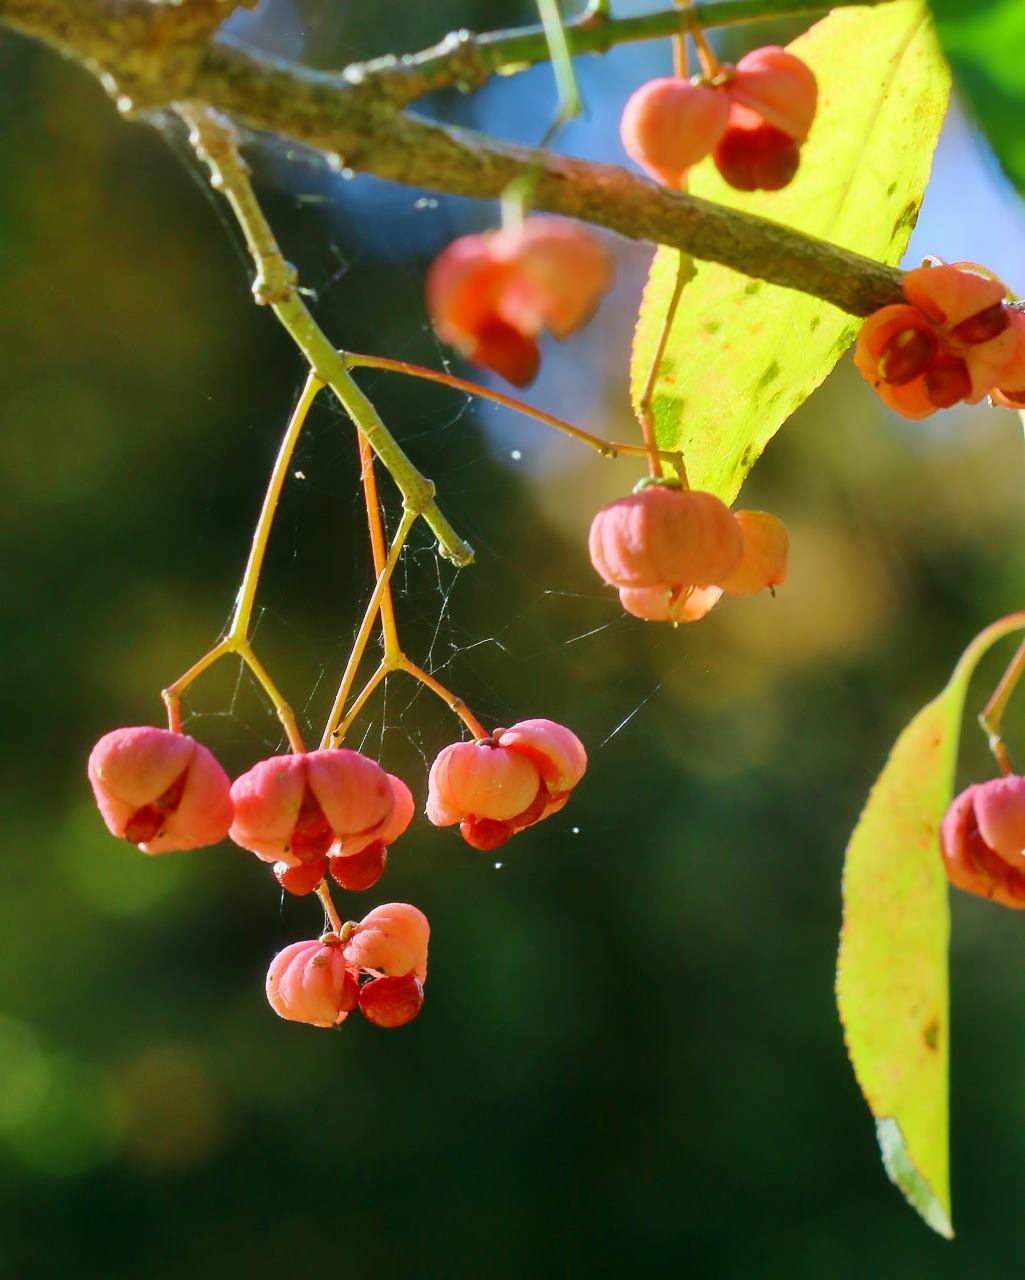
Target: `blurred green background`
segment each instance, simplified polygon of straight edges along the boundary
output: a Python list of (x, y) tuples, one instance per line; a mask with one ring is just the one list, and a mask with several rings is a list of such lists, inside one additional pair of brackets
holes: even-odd
[[(389, 1034), (355, 1020), (334, 1035), (276, 1020), (263, 999), (263, 973), (275, 949), (320, 927), (313, 902), (281, 898), (267, 868), (233, 847), (149, 860), (106, 836), (83, 773), (90, 744), (111, 726), (161, 721), (159, 689), (211, 644), (228, 615), (263, 485), (303, 369), (272, 317), (251, 306), (240, 239), (205, 188), (177, 130), (124, 123), (86, 74), (21, 40), (1, 36), (0, 346), (3, 770), (0, 935), (0, 1275), (160, 1278), (195, 1272), (505, 1278), (677, 1271), (695, 1277), (1019, 1276), (1018, 1207), (1025, 1196), (1025, 933), (1016, 914), (960, 897), (953, 906), (953, 1245), (932, 1237), (887, 1181), (844, 1051), (832, 994), (844, 840), (900, 726), (939, 686), (972, 633), (1025, 601), (1021, 426), (1010, 412), (960, 410), (917, 425), (889, 418), (846, 362), (773, 443), (744, 496), (783, 515), (793, 534), (792, 578), (776, 598), (729, 601), (699, 626), (674, 631), (627, 620), (590, 571), (583, 544), (593, 510), (634, 483), (636, 465), (601, 461), (518, 416), (389, 374), (360, 377), (479, 555), (476, 567), (456, 574), (419, 530), (399, 574), (398, 607), (411, 654), (443, 674), (490, 724), (542, 714), (572, 725), (590, 748), (590, 772), (566, 811), (489, 856), (420, 820), (395, 849), (384, 881), (343, 905), (355, 917), (388, 898), (420, 904), (433, 925), (428, 1003), (416, 1024)], [(425, 326), (421, 283), (429, 258), (457, 232), (493, 221), (494, 209), (331, 173), (315, 159), (258, 142), (251, 150), (268, 211), (338, 344), (435, 364), (443, 357)], [(370, 582), (352, 431), (325, 397), (315, 407), (282, 502), (263, 592), (257, 646), (309, 727), (325, 714)], [(529, 5), (275, 2), (239, 21), (239, 37), (319, 65), (430, 43), (450, 28), (530, 20)], [(1025, 289), (1023, 212), (958, 118), (944, 137), (914, 250), (986, 263)], [(535, 400), (609, 437), (630, 438), (625, 351), (650, 249), (613, 241), (621, 273), (615, 296), (585, 333), (546, 356)], [(219, 671), (189, 694), (187, 723), (235, 770), (279, 746), (276, 723), (234, 668)], [(360, 727), (368, 745), (424, 799), (427, 764), (457, 726), (410, 684), (395, 680)], [(589, 115), (559, 137), (565, 149), (621, 162), (614, 124), (632, 86), (669, 65), (664, 44), (580, 62)], [(555, 98), (544, 67), (467, 100), (442, 95), (424, 109), (527, 140), (543, 133)], [(989, 770), (980, 735), (968, 729), (962, 775)], [(971, 700), (977, 710), (1008, 653), (986, 663)], [(797, 30), (761, 27), (733, 34), (737, 49)], [(1011, 714), (1011, 751), (1025, 752), (1025, 715)]]

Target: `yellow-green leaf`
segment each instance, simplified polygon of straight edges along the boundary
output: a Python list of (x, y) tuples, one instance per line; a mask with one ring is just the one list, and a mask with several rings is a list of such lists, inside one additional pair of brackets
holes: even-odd
[(944, 1236), (952, 1236), (949, 1178), (948, 1062), (949, 1046), (947, 950), (949, 930), (946, 879), (938, 850), (937, 829), (951, 798), (965, 694), (976, 664), (993, 643), (1025, 625), (1025, 613), (1015, 613), (991, 625), (968, 646), (943, 691), (914, 717), (899, 737), (869, 797), (847, 849), (843, 882), (844, 910), (837, 975), (837, 995), (848, 1051), (858, 1082), (875, 1118), (886, 1171), (930, 1226)]
[[(819, 110), (795, 180), (781, 192), (740, 194), (724, 183), (708, 160), (692, 170), (690, 188), (693, 194), (767, 217), (894, 266), (900, 261), (916, 219), (948, 98), (949, 76), (921, 0), (896, 0), (892, 3), (836, 10), (788, 46), (814, 69), (820, 85)], [(661, 447), (683, 451), (691, 483), (732, 502), (747, 474), (782, 423), (823, 380), (858, 330), (859, 321), (817, 299), (749, 278), (715, 264), (699, 263), (693, 280), (684, 291), (660, 364), (654, 397), (656, 430)], [(636, 408), (656, 351), (675, 280), (678, 253), (663, 247), (657, 251), (639, 315), (631, 363), (631, 389)]]

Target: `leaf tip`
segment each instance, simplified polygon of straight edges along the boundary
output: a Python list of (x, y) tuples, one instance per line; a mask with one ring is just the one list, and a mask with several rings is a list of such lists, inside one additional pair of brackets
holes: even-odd
[(892, 1117), (876, 1118), (877, 1136), (885, 1169), (892, 1182), (900, 1189), (908, 1202), (920, 1215), (929, 1227), (946, 1239), (953, 1239), (954, 1234), (949, 1211), (949, 1196), (944, 1192), (942, 1199), (918, 1170), (908, 1150), (899, 1123)]

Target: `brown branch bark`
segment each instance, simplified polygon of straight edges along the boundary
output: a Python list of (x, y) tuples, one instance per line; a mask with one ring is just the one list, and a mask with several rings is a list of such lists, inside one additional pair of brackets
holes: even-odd
[(55, 46), (98, 72), (123, 109), (148, 109), (186, 98), (203, 101), (257, 130), (269, 131), (328, 153), (339, 165), (413, 186), (472, 197), (498, 197), (509, 183), (524, 176), (534, 181), (532, 204), (539, 209), (584, 220), (632, 238), (669, 245), (744, 273), (817, 296), (850, 313), (861, 316), (901, 298), (901, 273), (871, 260), (762, 219), (664, 189), (624, 170), (509, 144), (469, 131), (434, 125), (399, 111), (372, 75), (328, 74), (246, 50), (219, 35), (207, 39), (214, 13), (222, 9), (221, 0), (188, 0), (178, 5), (138, 0), (0, 0), (0, 22)]

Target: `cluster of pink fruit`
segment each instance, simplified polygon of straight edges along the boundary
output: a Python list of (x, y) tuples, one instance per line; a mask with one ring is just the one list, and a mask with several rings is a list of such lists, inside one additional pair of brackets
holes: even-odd
[[(326, 875), (348, 890), (368, 889), (382, 876), (389, 846), (408, 828), (415, 808), (408, 786), (367, 756), (344, 748), (287, 754), (262, 760), (233, 782), (210, 751), (188, 735), (152, 727), (116, 729), (99, 740), (89, 758), (88, 773), (100, 812), (109, 830), (151, 855), (212, 845), (227, 837), (272, 865), (279, 884), (293, 894), (326, 893)], [(396, 1027), (414, 1018), (422, 1005), (429, 931), (425, 915), (412, 905), (394, 902), (374, 909), (358, 923), (346, 923), (316, 939), (296, 942), (275, 956), (267, 976), (267, 998), (283, 1018), (322, 1026), (338, 1025), (356, 1006), (372, 1023)], [(571, 731), (548, 720), (528, 720), (476, 741), (444, 747), (430, 771), (427, 816), (437, 826), (459, 825), (466, 842), (476, 849), (493, 850), (518, 832), (561, 810), (586, 768), (585, 748)]]
[[(601, 244), (579, 226), (548, 217), (536, 217), (498, 231), (461, 237), (446, 248), (432, 264), (427, 281), (427, 306), (438, 335), (469, 360), (496, 373), (517, 386), (527, 386), (536, 375), (540, 360), (537, 339), (543, 330), (562, 340), (584, 325), (612, 281), (612, 262)], [(658, 79), (643, 86), (629, 100), (622, 119), (621, 134), (626, 152), (653, 177), (672, 188), (684, 187), (689, 169), (709, 153), (727, 181), (741, 190), (779, 190), (792, 180), (816, 112), (817, 87), (814, 75), (798, 57), (772, 45), (750, 52), (736, 66), (716, 65), (713, 74), (691, 81), (679, 77)]]
[(725, 182), (740, 190), (778, 190), (788, 185), (799, 167), (800, 147), (808, 137), (817, 108), (817, 83), (813, 73), (802, 60), (777, 45), (752, 50), (734, 66), (724, 64), (691, 81), (675, 76), (653, 80), (637, 90), (628, 102), (621, 121), (621, 139), (628, 155), (657, 180), (670, 187), (683, 188), (690, 168), (710, 154)]
[(906, 302), (883, 307), (867, 319), (860, 333), (855, 355), (856, 365), (886, 405), (908, 419), (916, 420), (963, 401), (974, 405), (988, 395), (995, 404), (1018, 409), (1025, 407), (1025, 314), (1011, 305), (1007, 286), (984, 268), (968, 262), (936, 263), (908, 271), (902, 280)]

